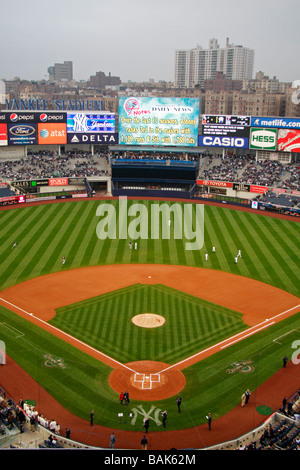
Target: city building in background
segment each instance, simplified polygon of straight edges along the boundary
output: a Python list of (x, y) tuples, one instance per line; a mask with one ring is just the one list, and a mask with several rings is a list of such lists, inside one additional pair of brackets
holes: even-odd
[(250, 79), (253, 77), (254, 57), (254, 50), (238, 45), (234, 45), (229, 43), (228, 37), (226, 43), (226, 48), (220, 48), (217, 39), (210, 39), (208, 49), (204, 49), (203, 47), (198, 45), (196, 48), (184, 50), (175, 50), (175, 71), (174, 84), (176, 88), (188, 88), (198, 86), (202, 87), (205, 80), (216, 79), (217, 72), (221, 72), (230, 80), (237, 80)]
[(48, 69), (49, 77), (49, 81), (62, 82), (71, 82), (73, 79), (73, 65), (72, 61), (64, 61), (64, 63), (57, 63), (53, 65), (55, 66), (50, 66)]
[(115, 87), (121, 85), (121, 81), (120, 77), (114, 76), (112, 76), (110, 72), (108, 76), (103, 72), (101, 70), (100, 72), (96, 72), (96, 74), (92, 76), (90, 76), (90, 78), (87, 84), (89, 87), (97, 89), (104, 89), (107, 87)]

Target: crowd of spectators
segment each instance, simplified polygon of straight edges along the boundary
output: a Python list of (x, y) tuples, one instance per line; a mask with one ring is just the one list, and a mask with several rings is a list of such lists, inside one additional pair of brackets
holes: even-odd
[(261, 196), (256, 199), (260, 202), (269, 203), (278, 207), (283, 206), (281, 207), (297, 208), (295, 207), (300, 208), (300, 194), (299, 196), (282, 193), (272, 192), (274, 191), (268, 191), (268, 192)]
[(25, 428), (26, 417), (22, 409), (15, 404), (11, 398), (6, 399), (4, 394), (2, 392), (0, 395), (0, 435), (6, 435), (5, 427), (11, 431), (15, 426), (22, 434), (24, 432)]
[(112, 152), (104, 151), (93, 154), (87, 151), (69, 152), (60, 155), (48, 151), (30, 152), (27, 157), (16, 160), (0, 160), (0, 178), (11, 181), (29, 179), (59, 177), (83, 177), (106, 176), (110, 174), (109, 158), (140, 160), (150, 159), (162, 161), (169, 160), (200, 162), (199, 177), (208, 180), (214, 180), (249, 184), (280, 188), (290, 191), (300, 191), (300, 163), (285, 163), (267, 160), (257, 162), (254, 156), (246, 154), (244, 155), (208, 156), (195, 153), (186, 154), (182, 153), (155, 153), (124, 151)]
[(279, 421), (273, 424), (269, 423), (267, 427), (265, 427), (258, 441), (252, 441), (247, 445), (241, 445), (239, 450), (300, 450), (300, 390), (298, 390), (294, 397), (292, 397), (289, 401), (285, 396), (282, 401), (282, 405), (278, 411), (282, 417)]
[(183, 152), (181, 153), (176, 152), (176, 153), (151, 152), (139, 151), (141, 152), (125, 151), (113, 152), (112, 157), (118, 159), (142, 160), (167, 160), (186, 161), (190, 161), (197, 162), (201, 158), (201, 154), (197, 153), (189, 153), (187, 154)]
[(267, 160), (257, 162), (254, 156), (246, 155), (228, 155), (223, 158), (208, 157), (200, 174), (203, 179), (250, 184), (272, 187), (278, 187), (282, 189), (295, 190), (300, 190), (300, 163), (282, 163), (278, 161), (273, 161)]
[(107, 154), (101, 153), (92, 154), (89, 152), (67, 152), (60, 155), (51, 152), (39, 151), (41, 152), (30, 153), (25, 159), (0, 161), (0, 177), (13, 181), (40, 178), (63, 177), (78, 177), (101, 176), (105, 176), (109, 174)]

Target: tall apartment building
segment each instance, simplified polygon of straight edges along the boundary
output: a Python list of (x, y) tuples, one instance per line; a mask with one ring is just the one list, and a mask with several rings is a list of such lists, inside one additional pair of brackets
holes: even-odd
[(59, 63), (53, 64), (55, 65), (48, 68), (49, 78), (50, 81), (65, 82), (69, 82), (73, 80), (73, 65), (72, 61), (63, 61), (65, 62), (61, 64)]
[(285, 114), (286, 95), (278, 93), (269, 93), (263, 90), (260, 90), (255, 93), (235, 92), (233, 94), (232, 112), (230, 113), (233, 115), (266, 116), (284, 116)]
[(202, 46), (197, 46), (196, 48), (187, 50), (175, 50), (175, 71), (174, 86), (177, 88), (191, 88), (195, 86), (203, 86), (204, 80), (215, 79), (217, 72), (221, 72), (230, 80), (236, 80), (251, 79), (253, 75), (254, 59), (254, 50), (238, 45), (230, 44), (227, 37), (226, 48), (220, 48), (217, 39), (210, 39), (208, 49), (203, 49)]

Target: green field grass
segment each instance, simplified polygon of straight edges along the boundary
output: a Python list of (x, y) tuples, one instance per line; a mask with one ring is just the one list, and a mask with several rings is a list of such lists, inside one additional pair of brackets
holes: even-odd
[[(202, 249), (187, 251), (185, 247), (186, 239), (178, 240), (151, 240), (150, 230), (148, 240), (139, 241), (139, 250), (128, 250), (128, 239), (99, 240), (96, 233), (97, 225), (100, 219), (96, 214), (99, 204), (108, 202), (88, 201), (43, 205), (0, 212), (1, 231), (0, 236), (0, 253), (1, 265), (0, 290), (28, 279), (64, 269), (69, 269), (87, 266), (121, 263), (160, 263), (203, 267), (230, 272), (262, 281), (274, 285), (299, 297), (300, 291), (299, 283), (300, 249), (300, 224), (294, 221), (281, 220), (256, 214), (210, 206), (205, 206), (204, 217), (204, 245)], [(204, 261), (205, 252), (211, 253), (212, 244), (216, 246), (216, 253), (214, 257), (210, 256), (208, 262)], [(235, 266), (234, 259), (238, 249), (242, 250), (243, 260)], [(150, 205), (158, 202), (140, 201), (145, 205), (150, 214)], [(19, 247), (14, 251), (11, 246), (16, 239)], [(62, 256), (66, 256), (67, 261), (64, 267), (61, 263)], [(115, 206), (117, 215), (118, 200), (110, 202)], [(127, 201), (129, 206), (136, 201)]]
[[(55, 317), (49, 322), (56, 327), (79, 339), (85, 343), (123, 363), (136, 361), (148, 360), (164, 362), (171, 364), (175, 363), (223, 340), (247, 328), (241, 314), (162, 285), (135, 285), (129, 288), (125, 288), (105, 294), (91, 299), (58, 309)], [(162, 316), (165, 320), (165, 324), (158, 328), (142, 328), (135, 325), (131, 322), (132, 317), (142, 313), (154, 313)]]
[[(101, 240), (97, 237), (96, 230), (99, 219), (96, 214), (100, 201), (92, 200), (20, 208), (0, 212), (0, 257), (1, 261), (0, 290), (29, 279), (50, 273), (86, 266), (129, 263), (159, 263), (194, 266), (230, 272), (271, 284), (299, 297), (300, 289), (300, 266), (299, 223), (225, 208), (204, 206), (204, 246), (199, 250), (185, 251), (185, 240), (152, 240), (138, 240), (138, 250), (129, 250), (128, 245), (129, 239)], [(202, 330), (199, 314), (193, 313), (193, 332), (180, 328), (179, 338), (170, 330), (167, 344), (161, 345), (162, 329), (143, 333), (148, 336), (142, 347), (141, 335), (132, 344), (132, 334), (119, 321), (113, 330), (108, 330), (117, 307), (126, 319), (126, 305), (134, 306), (140, 288), (115, 293), (59, 310), (53, 323), (97, 348), (110, 347), (107, 339), (110, 335), (113, 348), (105, 349), (109, 355), (124, 362), (146, 358), (149, 353), (153, 359), (173, 363), (231, 334), (245, 327), (237, 313), (221, 310), (212, 305), (160, 286), (153, 286), (153, 290), (144, 292), (146, 307), (153, 305), (159, 314), (163, 306), (169, 316), (173, 302), (189, 315), (200, 307), (206, 309), (205, 321), (214, 313), (214, 324), (206, 325), (205, 334), (198, 334)], [(96, 410), (95, 421), (108, 426), (120, 427), (117, 415), (119, 410), (118, 397), (108, 386), (109, 368), (2, 307), (0, 311), (0, 339), (5, 342), (8, 355), (14, 359), (64, 406), (86, 420), (92, 407)], [(281, 358), (291, 347), (292, 337), (299, 338), (300, 318), (297, 314), (288, 319), (185, 370), (186, 386), (182, 392), (184, 413), (177, 419), (175, 398), (155, 403), (155, 407), (168, 409), (168, 429), (186, 428), (205, 422), (205, 415), (209, 408), (215, 418), (224, 414), (237, 404), (244, 389), (249, 387), (253, 390), (281, 367)], [(254, 370), (248, 374), (230, 374), (226, 371), (241, 361), (250, 361)], [(77, 308), (89, 310), (88, 318), (75, 319)], [(121, 428), (141, 429), (141, 418), (134, 424), (127, 422)], [(119, 332), (128, 343), (124, 355), (118, 340)], [(151, 405), (132, 401), (130, 407), (131, 411), (141, 404), (146, 411)], [(204, 255), (215, 245), (216, 253), (205, 262)], [(242, 249), (242, 259), (235, 265), (233, 257)], [(110, 315), (107, 319), (103, 313), (111, 300)], [(154, 201), (141, 201), (149, 211)], [(283, 342), (278, 343), (273, 340), (285, 334)], [(56, 363), (57, 367), (49, 367), (49, 357)], [(60, 262), (63, 255), (68, 259), (65, 265)], [(95, 328), (100, 313), (102, 323)], [(118, 200), (110, 202), (117, 210)], [(16, 249), (11, 248), (15, 240), (19, 243)], [(98, 311), (93, 311), (93, 301)], [(142, 350), (147, 345), (148, 351)]]
[[(147, 402), (131, 400), (128, 409), (121, 408), (118, 399), (118, 394), (107, 385), (111, 368), (56, 337), (34, 325), (25, 319), (0, 306), (1, 336), (6, 345), (8, 354), (37, 381), (37, 387), (42, 386), (59, 402), (66, 408), (80, 417), (88, 420), (90, 409), (95, 409), (95, 422), (103, 425), (130, 430), (142, 430), (142, 417), (139, 413), (134, 424), (129, 419), (121, 424), (118, 417), (120, 411), (134, 412), (140, 405), (146, 414), (151, 410), (168, 410), (168, 429), (182, 429), (205, 423), (205, 417), (209, 409), (213, 413), (214, 419), (223, 415), (240, 402), (240, 397), (247, 387), (254, 390), (282, 367), (282, 358), (291, 348), (292, 342), (299, 339), (300, 327), (300, 313), (234, 345), (184, 370), (186, 385), (181, 394), (183, 398), (182, 413), (178, 416), (175, 397), (161, 401)], [(251, 367), (250, 373), (229, 372), (244, 361)], [(162, 430), (161, 422), (157, 423), (151, 421), (151, 431)], [(47, 405), (41, 399), (40, 409)], [(21, 396), (25, 400), (29, 400), (33, 397)], [(153, 419), (154, 412), (150, 415)]]

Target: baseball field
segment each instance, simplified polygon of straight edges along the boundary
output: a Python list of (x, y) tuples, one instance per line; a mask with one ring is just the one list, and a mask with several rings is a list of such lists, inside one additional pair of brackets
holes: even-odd
[[(212, 205), (204, 205), (203, 245), (198, 249), (186, 250), (190, 237), (174, 237), (173, 227), (176, 215), (187, 204), (192, 206), (190, 225), (194, 225), (197, 204), (185, 201), (163, 201), (171, 208), (169, 237), (154, 237), (150, 229), (151, 207), (162, 203), (154, 200), (128, 200), (128, 211), (125, 218), (119, 211), (119, 199), (105, 200), (83, 200), (21, 207), (0, 211), (1, 229), (0, 257), (1, 261), (0, 286), (0, 338), (6, 346), (7, 363), (0, 371), (0, 384), (9, 383), (16, 400), (20, 398), (34, 401), (41, 414), (57, 417), (63, 427), (70, 427), (71, 415), (87, 425), (84, 432), (72, 426), (82, 442), (103, 445), (102, 440), (112, 429), (132, 435), (143, 432), (143, 418), (149, 415), (151, 433), (160, 435), (160, 446), (166, 433), (192, 429), (196, 432), (199, 448), (205, 444), (198, 429), (205, 425), (207, 412), (211, 412), (215, 423), (240, 404), (242, 394), (248, 387), (252, 392), (252, 408), (248, 417), (250, 429), (275, 411), (272, 402), (254, 400), (256, 390), (282, 370), (282, 356), (287, 355), (290, 361), (300, 338), (300, 268), (299, 221)], [(11, 363), (17, 364), (35, 382), (30, 391), (22, 388), (22, 378), (7, 382)], [(149, 217), (147, 226), (130, 214), (130, 207), (138, 202)], [(99, 205), (109, 204), (116, 219), (100, 217)], [(124, 232), (124, 223), (129, 227), (135, 225), (135, 232), (143, 233), (143, 238), (132, 239), (130, 230)], [(93, 440), (88, 426), (90, 409), (95, 409)], [(119, 403), (119, 394), (127, 389), (130, 397), (129, 405)], [(123, 434), (122, 446), (128, 449), (134, 439)], [(161, 413), (168, 410), (167, 429), (162, 426)], [(176, 399), (179, 394), (182, 398), (181, 414), (177, 410)], [(48, 405), (50, 396), (54, 399), (50, 412)], [(62, 409), (68, 412), (68, 418), (63, 418)], [(102, 236), (107, 228), (108, 237)]]

